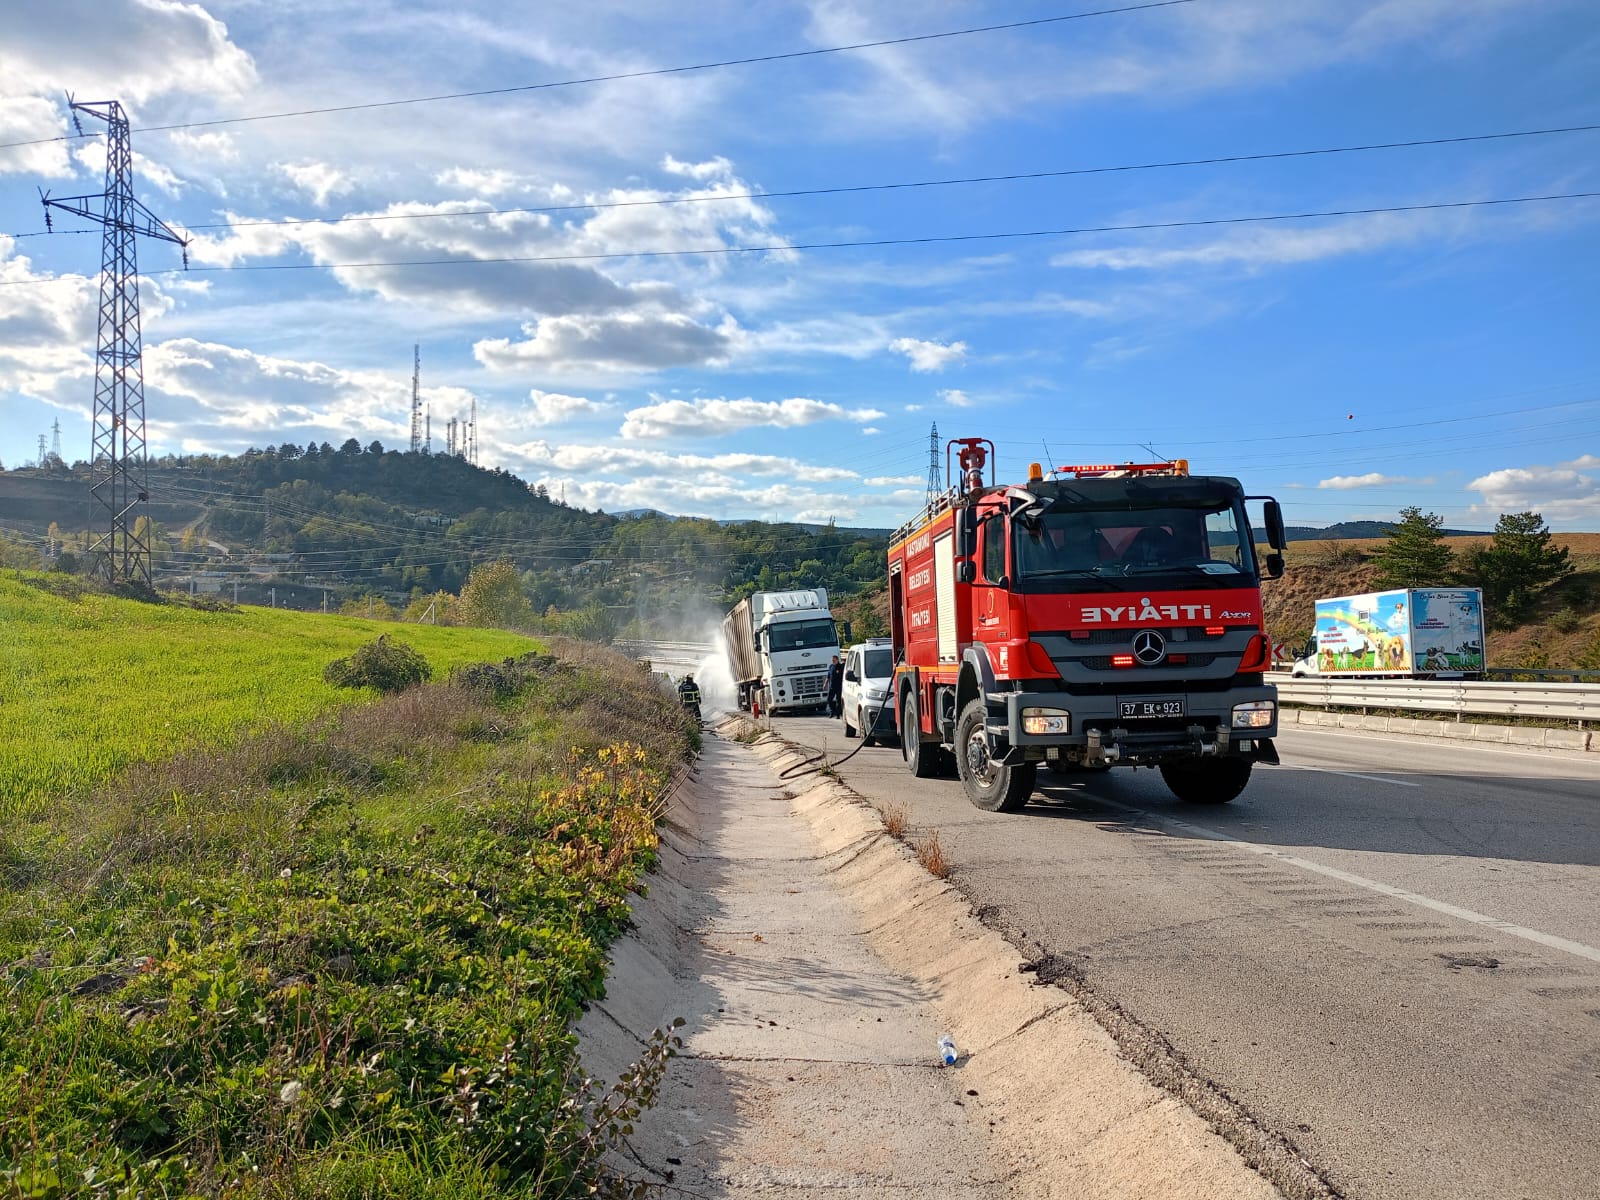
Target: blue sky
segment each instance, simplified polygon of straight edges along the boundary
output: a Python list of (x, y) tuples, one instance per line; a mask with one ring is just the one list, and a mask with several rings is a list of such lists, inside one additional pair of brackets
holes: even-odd
[[(1068, 3), (634, 2), (528, 6), (286, 0), (60, 0), (0, 12), (0, 463), (22, 465), (58, 419), (66, 458), (88, 456), (99, 236), (43, 230), (38, 187), (66, 196), (100, 189), (104, 144), (71, 134), (62, 95), (123, 102), (133, 120), (139, 199), (193, 237), (187, 275), (171, 245), (140, 244), (150, 449), (228, 452), (287, 441), (408, 443), (412, 344), (419, 343), (435, 448), (476, 398), (481, 458), (591, 508), (892, 526), (913, 513), (926, 487), (929, 431), (993, 438), (1008, 478), (1040, 458), (1064, 464), (1175, 456), (1282, 498), (1291, 524), (1388, 517), (1412, 503), (1465, 527), (1489, 527), (1500, 512), (1536, 508), (1558, 529), (1600, 529), (1600, 199), (1062, 235), (829, 248), (820, 245), (1161, 224), (1600, 191), (1600, 131), (1270, 160), (803, 196), (776, 193), (1038, 173), (1600, 124), (1600, 12), (1590, 0), (1210, 0), (767, 62), (662, 74), (671, 68), (1060, 17), (1100, 6)], [(247, 122), (236, 118), (635, 73), (630, 79)]]

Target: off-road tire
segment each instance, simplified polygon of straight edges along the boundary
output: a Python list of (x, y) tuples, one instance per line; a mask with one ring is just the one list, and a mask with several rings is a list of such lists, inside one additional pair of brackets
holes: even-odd
[(1237, 797), (1247, 787), (1253, 766), (1249, 760), (1240, 758), (1216, 758), (1166, 764), (1160, 767), (1161, 776), (1171, 792), (1182, 802), (1205, 805), (1218, 805), (1227, 803)]
[(990, 757), (984, 729), (987, 714), (984, 700), (977, 698), (968, 702), (959, 716), (956, 727), (955, 750), (957, 772), (969, 801), (979, 809), (992, 812), (1016, 812), (1023, 808), (1034, 791), (1036, 780), (1036, 763), (1021, 763), (1008, 766), (995, 761)]
[(915, 777), (923, 779), (934, 778), (940, 774), (940, 747), (933, 743), (922, 743), (916, 692), (911, 690), (906, 693), (901, 710), (901, 745), (903, 758), (908, 768)]

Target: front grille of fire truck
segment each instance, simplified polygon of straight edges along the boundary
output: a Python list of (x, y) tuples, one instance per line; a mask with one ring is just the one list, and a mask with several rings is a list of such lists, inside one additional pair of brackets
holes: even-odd
[[(1129, 644), (1137, 630), (1133, 628), (1108, 628), (1088, 631), (1087, 636), (1072, 637), (1072, 643), (1080, 645), (1092, 645)], [(1170, 642), (1189, 642), (1217, 640), (1223, 635), (1209, 635), (1204, 626), (1187, 626), (1189, 627), (1161, 628), (1156, 629)]]
[[(1170, 655), (1160, 663), (1143, 669), (1158, 670), (1170, 668), (1180, 670), (1210, 666), (1215, 662), (1218, 656), (1214, 654), (1188, 654), (1178, 653), (1184, 661), (1174, 663)], [(1112, 656), (1095, 656), (1076, 659), (1076, 663), (1090, 670), (1105, 671), (1126, 669), (1115, 666)]]
[[(1094, 692), (1111, 692), (1132, 687), (1171, 687), (1164, 680), (1179, 678), (1187, 691), (1211, 691), (1228, 687), (1236, 665), (1256, 631), (1247, 627), (1230, 626), (1214, 634), (1204, 626), (1147, 626), (1033, 633), (1032, 638), (1043, 646), (1062, 676), (1070, 685)], [(1145, 628), (1158, 633), (1165, 641), (1165, 657), (1156, 664), (1130, 663), (1134, 639)]]

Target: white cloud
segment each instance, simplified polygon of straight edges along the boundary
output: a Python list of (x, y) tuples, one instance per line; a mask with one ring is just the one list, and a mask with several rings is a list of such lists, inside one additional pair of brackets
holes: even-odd
[[(132, 107), (158, 96), (180, 92), (189, 97), (213, 96), (231, 98), (241, 95), (257, 81), (252, 57), (230, 40), (226, 26), (197, 4), (174, 0), (56, 0), (52, 3), (10, 3), (0, 10), (0, 76), (8, 93), (59, 97), (63, 81), (69, 81), (81, 97), (111, 96)], [(86, 129), (102, 123), (85, 119)]]
[(489, 169), (456, 166), (435, 173), (434, 179), (437, 184), (450, 189), (468, 192), (476, 196), (496, 196), (526, 189), (531, 185), (529, 180), (513, 171), (496, 168)]
[(943, 389), (938, 394), (939, 398), (952, 407), (963, 408), (974, 407), (976, 403), (965, 391), (958, 389)]
[(1551, 466), (1540, 465), (1496, 470), (1472, 480), (1466, 487), (1483, 495), (1483, 504), (1473, 506), (1473, 511), (1500, 514), (1509, 512), (1538, 511), (1551, 523), (1592, 522), (1600, 518), (1600, 474), (1587, 474), (1600, 468), (1600, 457), (1587, 453), (1577, 459)]
[(877, 487), (902, 487), (916, 485), (923, 483), (923, 477), (914, 475), (904, 475), (902, 476), (884, 476), (868, 477), (862, 481), (865, 485)]
[(878, 426), (865, 426), (860, 429), (859, 433), (864, 436), (879, 435), (882, 431)]
[[(260, 354), (240, 347), (180, 338), (144, 347), (146, 388), (155, 400), (147, 413), (152, 446), (184, 446), (216, 452), (230, 452), (281, 440), (339, 442), (353, 436), (365, 443), (375, 438), (394, 448), (409, 444), (410, 387), (400, 372), (343, 369), (318, 362)], [(457, 387), (424, 387), (421, 394), (438, 419), (445, 413), (464, 415), (473, 395)]]
[[(875, 48), (854, 53), (840, 68), (836, 90), (812, 102), (830, 134), (855, 138), (900, 138), (919, 133), (946, 141), (1017, 113), (1046, 114), (1115, 97), (1150, 96), (1163, 104), (1194, 102), (1196, 96), (1244, 87), (1276, 84), (1305, 72), (1324, 71), (1397, 53), (1417, 58), (1458, 54), (1465, 48), (1492, 43), (1509, 24), (1525, 20), (1529, 0), (1212, 0), (1163, 12), (1159, 21), (1140, 22), (1137, 31), (1119, 21), (1066, 22), (1047, 35), (1028, 29), (984, 34), (981, 44), (967, 39)], [(808, 37), (818, 46), (882, 40), (907, 32), (899, 7), (851, 0), (814, 0)]]
[(745, 478), (782, 478), (805, 483), (849, 482), (859, 478), (856, 472), (844, 468), (811, 464), (791, 457), (744, 453), (708, 455), (682, 454), (607, 445), (582, 445), (539, 440), (504, 447), (512, 460), (536, 469), (580, 472), (587, 476), (622, 476), (626, 480), (645, 478), (732, 487)]
[(668, 153), (663, 159), (661, 165), (663, 170), (670, 174), (682, 176), (702, 182), (714, 179), (733, 180), (733, 170), (731, 162), (724, 157), (719, 156), (713, 159), (696, 163), (680, 161)]
[(240, 155), (233, 136), (229, 131), (200, 131), (179, 129), (170, 133), (171, 145), (192, 157), (209, 159), (224, 163), (233, 163), (239, 161)]
[[(482, 200), (403, 201), (375, 211), (349, 213), (338, 223), (254, 225), (228, 213), (234, 227), (220, 234), (196, 236), (190, 255), (198, 265), (225, 267), (300, 251), (316, 263), (334, 265), (333, 278), (348, 290), (464, 315), (499, 314), (522, 318), (523, 338), (483, 337), (474, 348), (478, 360), (496, 371), (555, 370), (569, 377), (582, 373), (652, 371), (676, 366), (721, 364), (749, 344), (735, 320), (706, 296), (705, 283), (736, 267), (722, 260), (698, 260), (690, 256), (649, 263), (634, 259), (579, 261), (587, 256), (615, 256), (641, 250), (680, 251), (711, 250), (756, 239), (780, 246), (784, 239), (767, 231), (773, 215), (747, 198), (700, 204), (655, 204), (660, 199), (735, 196), (748, 186), (731, 177), (673, 192), (656, 189), (615, 189), (574, 198), (624, 205), (558, 220), (551, 214), (527, 212), (481, 213)], [(316, 196), (327, 197), (348, 185), (345, 177), (317, 163), (283, 168)], [(441, 176), (496, 185), (506, 180), (470, 178), (458, 167)], [(569, 189), (547, 182), (540, 187), (550, 195)], [(392, 267), (335, 264), (425, 263)]]
[(1388, 476), (1375, 471), (1361, 475), (1335, 476), (1319, 481), (1317, 487), (1323, 489), (1348, 490), (1413, 482), (1405, 477)]
[(890, 350), (907, 355), (912, 371), (922, 373), (939, 372), (952, 363), (961, 361), (966, 356), (967, 346), (963, 340), (948, 344), (902, 337), (889, 342)]
[(908, 404), (904, 406), (904, 411), (908, 413), (914, 413), (922, 411), (924, 406), (917, 404)]
[(530, 403), (528, 409), (529, 423), (536, 426), (542, 426), (558, 424), (580, 416), (601, 414), (613, 407), (609, 404), (596, 402), (586, 398), (532, 389), (529, 394)]
[(614, 512), (646, 507), (682, 515), (721, 518), (734, 514), (771, 520), (822, 523), (832, 520), (851, 521), (859, 517), (861, 497), (853, 493), (830, 493), (782, 483), (757, 488), (740, 482), (646, 479), (617, 482), (548, 475), (534, 481), (545, 485), (553, 495), (564, 491), (568, 502), (586, 508), (600, 508)]
[(29, 258), (13, 254), (15, 241), (0, 235), (0, 390), (9, 389), (57, 404), (84, 403), (70, 394), (93, 374), (98, 297), (97, 279), (75, 275), (52, 277), (34, 270)]
[[(53, 101), (42, 96), (0, 95), (0, 143), (29, 142), (64, 136), (69, 127)], [(69, 176), (74, 173), (66, 142), (47, 142), (43, 144), (16, 146), (0, 150), (0, 173), (24, 173), (53, 178)]]
[(632, 439), (703, 436), (721, 436), (756, 427), (796, 428), (830, 420), (868, 422), (884, 417), (884, 412), (869, 408), (848, 410), (837, 404), (806, 398), (790, 398), (779, 401), (759, 401), (748, 398), (731, 400), (730, 399), (666, 400), (628, 411), (621, 429), (621, 436)]
[(354, 182), (347, 174), (331, 164), (314, 161), (278, 164), (277, 170), (310, 198), (317, 207), (324, 207), (331, 197), (347, 194), (354, 189)]
[(527, 340), (488, 339), (475, 343), (473, 352), (478, 361), (492, 370), (504, 372), (544, 369), (619, 371), (652, 371), (687, 365), (714, 365), (727, 361), (737, 340), (738, 327), (730, 316), (717, 327), (703, 325), (686, 314), (654, 311), (555, 316), (524, 326)]
[(1051, 257), (1050, 265), (1077, 269), (1156, 270), (1184, 267), (1239, 267), (1250, 270), (1318, 261), (1334, 257), (1367, 253), (1424, 239), (1451, 235), (1463, 229), (1470, 218), (1443, 216), (1437, 213), (1415, 214), (1373, 214), (1336, 220), (1313, 226), (1247, 226), (1201, 243), (1175, 247), (1140, 245), (1071, 251)]

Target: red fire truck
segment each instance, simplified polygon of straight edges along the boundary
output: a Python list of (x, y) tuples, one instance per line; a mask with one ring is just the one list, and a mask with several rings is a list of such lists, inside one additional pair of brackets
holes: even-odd
[[(962, 438), (946, 445), (960, 461), (951, 488), (891, 536), (888, 557), (891, 627), (897, 666), (892, 693), (904, 760), (918, 778), (956, 771), (972, 804), (987, 811), (1015, 811), (1028, 802), (1040, 763), (1063, 772), (1125, 766), (1158, 768), (1171, 792), (1186, 802), (1224, 804), (1245, 789), (1254, 762), (1276, 763), (1276, 690), (1264, 680), (1272, 652), (1263, 624), (1259, 579), (1282, 575), (1285, 537), (1280, 505), (1269, 497), (1247, 497), (1235, 478), (1190, 476), (1186, 460), (1058, 467), (1047, 475), (1035, 462), (1024, 485), (997, 485), (993, 478), (994, 446), (988, 439)], [(1269, 553), (1258, 557), (1245, 500), (1261, 500)]]

